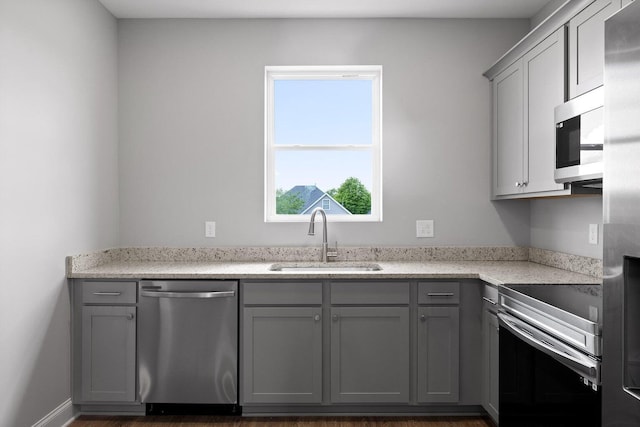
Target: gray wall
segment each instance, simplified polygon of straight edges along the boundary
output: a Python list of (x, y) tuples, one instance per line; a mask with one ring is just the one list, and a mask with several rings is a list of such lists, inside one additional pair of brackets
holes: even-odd
[(0, 427), (31, 426), (70, 398), (69, 303), (64, 267), (64, 257), (69, 254), (117, 245), (118, 228), (117, 139), (117, 21), (95, 0), (0, 0), (0, 284), (2, 291), (0, 306)]
[[(543, 200), (531, 200), (531, 246), (540, 248), (595, 258), (602, 259), (603, 255), (602, 234), (602, 196), (580, 197)], [(599, 232), (598, 245), (589, 244), (589, 224), (598, 224)]]
[[(181, 246), (316, 245), (319, 239), (306, 236), (307, 225), (263, 223), (263, 71), (265, 65), (346, 64), (384, 65), (383, 177), (384, 223), (331, 223), (328, 237), (345, 245), (529, 245), (529, 202), (494, 203), (490, 202), (490, 84), (481, 74), (529, 30), (529, 20), (480, 20), (366, 19), (356, 20), (119, 20), (120, 220), (120, 244)], [(435, 219), (435, 239), (416, 239), (415, 220)], [(216, 239), (204, 238), (204, 220), (216, 221)]]

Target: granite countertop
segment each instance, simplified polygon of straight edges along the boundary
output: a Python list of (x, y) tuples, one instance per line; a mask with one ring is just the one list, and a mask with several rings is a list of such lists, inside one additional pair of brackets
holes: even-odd
[[(118, 279), (479, 279), (495, 285), (513, 284), (599, 284), (603, 281), (597, 276), (578, 273), (526, 260), (441, 260), (435, 259), (403, 261), (399, 260), (386, 261), (373, 259), (365, 262), (378, 264), (382, 269), (378, 271), (351, 271), (347, 272), (327, 271), (316, 272), (304, 271), (271, 271), (270, 266), (275, 263), (287, 263), (287, 259), (251, 261), (201, 260), (196, 257), (173, 256), (178, 260), (174, 260), (169, 256), (141, 258), (137, 256), (124, 258), (120, 252), (119, 256), (103, 256), (100, 262), (86, 263), (79, 262), (81, 257), (67, 257), (67, 277), (89, 279), (105, 278)], [(359, 263), (365, 260), (354, 260)]]

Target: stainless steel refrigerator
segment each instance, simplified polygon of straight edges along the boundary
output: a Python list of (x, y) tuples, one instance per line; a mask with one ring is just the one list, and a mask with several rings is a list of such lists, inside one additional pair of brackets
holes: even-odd
[(603, 427), (640, 427), (640, 0), (636, 0), (605, 22), (605, 136), (603, 193), (604, 251), (604, 294), (602, 383)]

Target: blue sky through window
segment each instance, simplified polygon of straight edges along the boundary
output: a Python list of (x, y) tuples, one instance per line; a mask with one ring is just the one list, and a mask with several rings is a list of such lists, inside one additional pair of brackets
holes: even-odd
[[(353, 80), (275, 80), (274, 85), (274, 123), (275, 145), (304, 145), (308, 146), (347, 145), (372, 145), (372, 80)], [(359, 151), (278, 151), (275, 158), (276, 187), (286, 191), (296, 185), (315, 185), (324, 191), (337, 187), (346, 179), (352, 176), (356, 177), (371, 191), (372, 178), (371, 153)]]

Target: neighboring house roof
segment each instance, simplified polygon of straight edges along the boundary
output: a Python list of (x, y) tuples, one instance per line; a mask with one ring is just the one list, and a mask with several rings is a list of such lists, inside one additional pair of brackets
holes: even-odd
[(339, 207), (343, 212), (340, 213), (349, 214), (352, 214), (331, 196), (314, 185), (298, 185), (289, 190), (286, 194), (292, 194), (303, 200), (304, 204), (299, 213), (302, 214), (308, 214), (323, 198), (328, 198)]

